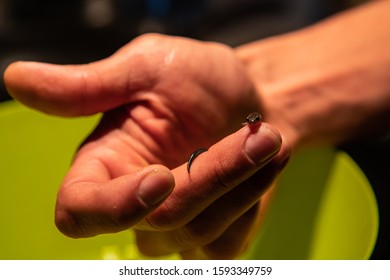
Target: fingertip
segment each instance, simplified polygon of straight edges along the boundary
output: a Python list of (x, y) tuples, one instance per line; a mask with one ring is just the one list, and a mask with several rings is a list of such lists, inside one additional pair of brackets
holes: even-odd
[(4, 84), (8, 92), (11, 96), (13, 96), (15, 91), (15, 86), (17, 86), (17, 77), (21, 75), (19, 73), (20, 71), (20, 67), (24, 68), (23, 67), (23, 63), (25, 62), (19, 61), (15, 62), (14, 62), (7, 66), (7, 67), (4, 72), (3, 77)]
[(8, 87), (20, 86), (22, 84), (18, 82), (18, 80), (23, 79), (27, 79), (31, 78), (31, 74), (34, 74), (31, 72), (33, 72), (41, 67), (47, 63), (34, 62), (32, 61), (15, 61), (8, 65), (4, 72), (3, 76), (5, 85)]
[[(48, 114), (69, 117), (88, 115), (97, 113), (102, 111), (95, 109), (96, 105), (92, 100), (96, 99), (100, 100), (102, 99), (99, 95), (101, 90), (99, 80), (94, 73), (82, 65), (59, 65), (47, 63), (28, 61), (20, 61), (12, 63), (8, 66), (4, 73), (4, 80), (5, 86), (9, 94), (15, 99), (27, 106), (38, 110)], [(106, 100), (102, 100), (101, 103), (106, 104)], [(87, 97), (91, 100), (83, 100)]]
[(74, 83), (71, 83), (67, 78), (68, 73), (64, 72), (63, 66), (45, 63), (28, 61), (17, 61), (8, 66), (4, 73), (4, 83), (8, 93), (15, 99), (27, 106), (50, 114), (67, 116), (69, 109), (67, 105), (70, 101), (74, 102), (74, 96), (70, 97), (69, 93)]

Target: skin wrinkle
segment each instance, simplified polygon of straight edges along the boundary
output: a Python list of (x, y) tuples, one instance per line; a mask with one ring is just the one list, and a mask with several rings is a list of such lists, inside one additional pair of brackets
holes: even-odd
[[(114, 113), (118, 116), (114, 119), (117, 121), (118, 133), (119, 138), (125, 147), (130, 147), (136, 152), (132, 155), (136, 155), (139, 159), (143, 158), (145, 159), (149, 158), (149, 160), (144, 160), (144, 166), (153, 162), (151, 158), (150, 152), (147, 152), (144, 148), (140, 148), (146, 145), (148, 142), (146, 138), (149, 138), (137, 121), (133, 118), (128, 118), (131, 110), (125, 108), (121, 108), (120, 114)], [(140, 139), (139, 137), (135, 138), (134, 136), (129, 140), (128, 135), (141, 135), (146, 139)], [(143, 132), (141, 133), (134, 133), (134, 128)], [(153, 138), (149, 140), (153, 142)]]
[[(213, 242), (220, 236), (244, 213), (254, 205), (251, 205), (241, 213), (238, 212), (228, 218), (212, 216), (208, 216), (207, 219), (202, 219), (202, 214), (195, 219), (191, 222), (178, 230), (179, 232), (184, 231), (184, 236), (188, 238), (187, 242), (189, 246), (193, 247), (194, 243), (198, 246), (203, 246)], [(223, 223), (220, 222), (224, 219)], [(183, 233), (179, 234), (179, 236)]]
[[(55, 223), (58, 228), (66, 235), (73, 238), (86, 237), (92, 236), (91, 234), (87, 234), (91, 228), (96, 228), (96, 226), (91, 227), (90, 224), (92, 224), (89, 219), (85, 217), (84, 213), (80, 213), (77, 209), (72, 207), (72, 204), (62, 205), (57, 199), (56, 212)], [(61, 191), (64, 194), (69, 195), (69, 189), (76, 189), (73, 185), (83, 183), (85, 182), (80, 182), (74, 181), (66, 185), (66, 188), (62, 188)], [(79, 197), (73, 193), (72, 198), (73, 204), (77, 204), (77, 200), (79, 200)], [(96, 185), (96, 182), (91, 183)]]
[[(132, 166), (137, 166), (138, 169), (140, 163), (142, 162), (142, 158), (139, 154), (133, 153), (129, 156), (129, 163), (125, 165), (128, 167), (126, 170), (117, 170), (120, 172), (114, 172), (113, 170), (109, 169), (108, 169), (110, 173), (110, 179), (114, 179), (121, 176), (126, 174), (128, 171), (128, 169), (132, 170)], [(106, 149), (105, 156), (106, 160), (101, 159), (104, 163), (106, 167), (111, 165), (110, 161), (115, 161), (117, 157), (116, 154), (118, 154), (118, 152), (113, 148), (109, 147)], [(106, 156), (108, 151), (112, 151), (111, 155), (110, 157)], [(148, 166), (146, 162), (144, 162), (144, 166)], [(124, 142), (126, 141), (121, 140)]]
[[(244, 242), (237, 242), (236, 237), (237, 232), (231, 229), (233, 226), (238, 229), (237, 225), (240, 224), (240, 231), (244, 230), (245, 231), (249, 232), (255, 224), (254, 221), (256, 217), (257, 213), (257, 204), (251, 207), (244, 215), (240, 217), (235, 221), (225, 230), (225, 234), (222, 238), (218, 238), (212, 242), (206, 245), (203, 249), (206, 255), (213, 259), (231, 259), (245, 252), (248, 246), (249, 242), (247, 237)], [(232, 245), (232, 241), (236, 241)], [(230, 244), (230, 246), (226, 246), (226, 244)]]
[(181, 251), (189, 249), (195, 246), (198, 247), (207, 245), (215, 240), (225, 231), (227, 227), (215, 227), (211, 221), (207, 221), (206, 225), (200, 227), (194, 226), (190, 223), (179, 229), (176, 234), (175, 243)]
[[(163, 203), (160, 207), (159, 205), (159, 210), (160, 214), (156, 217), (155, 215), (150, 215), (148, 216), (138, 224), (135, 227), (136, 230), (142, 230), (165, 231), (170, 230), (173, 228), (178, 228), (184, 224), (171, 224), (178, 216), (177, 207), (182, 210), (185, 206), (180, 198), (176, 198), (178, 194), (173, 191), (170, 195), (169, 199), (175, 201), (175, 203), (169, 203), (171, 204)], [(173, 206), (174, 208), (170, 207)]]
[[(87, 100), (91, 98), (87, 96), (96, 92), (103, 96), (105, 92), (103, 85), (101, 74), (96, 70), (92, 68), (86, 69), (85, 67), (81, 67), (78, 71), (79, 71), (80, 89), (78, 93), (79, 99), (78, 103), (79, 112), (77, 112), (73, 115), (82, 116), (88, 116), (94, 114), (87, 110), (91, 107)], [(91, 80), (93, 82), (87, 82)]]
[(127, 131), (130, 129), (123, 127), (121, 129), (123, 136), (121, 136), (122, 143), (131, 150), (135, 152), (131, 155), (137, 155), (137, 158), (141, 159), (141, 162), (143, 162), (142, 166), (146, 166), (149, 164), (157, 163), (154, 157), (149, 150), (145, 149), (144, 145), (150, 146), (149, 142), (153, 143), (153, 139), (151, 139), (144, 134), (144, 131), (140, 125), (136, 121), (132, 121), (125, 126), (127, 127), (131, 125), (131, 131), (138, 130), (143, 132), (141, 133), (137, 132), (133, 134), (140, 135), (136, 138), (134, 137), (128, 140), (128, 135)]
[[(192, 112), (183, 111), (179, 111), (181, 118), (179, 118), (174, 115), (172, 115), (170, 120), (176, 122), (175, 129), (181, 131), (180, 138), (178, 139), (178, 143), (183, 143), (182, 151), (186, 153), (190, 153), (189, 146), (195, 147), (200, 144), (208, 146), (212, 144), (215, 141), (209, 141), (206, 143), (201, 143), (196, 139), (189, 136), (194, 135), (198, 135), (206, 132), (202, 130), (198, 130), (198, 128), (207, 127), (202, 123), (195, 123), (192, 114)], [(189, 89), (183, 88), (181, 92), (193, 91), (191, 95), (185, 94), (184, 93), (176, 96), (175, 100), (162, 100), (162, 104), (163, 104), (168, 108), (170, 112), (174, 112), (180, 110), (181, 107), (187, 108), (189, 106), (181, 106), (185, 103), (193, 103), (197, 98), (198, 94), (194, 93), (194, 89)], [(175, 69), (176, 77), (176, 85), (171, 85), (167, 87), (169, 88), (173, 86), (180, 86), (186, 83), (185, 79), (182, 81), (177, 77), (180, 77), (183, 70), (179, 69)], [(207, 119), (217, 120), (220, 116), (214, 112), (210, 112), (211, 116)], [(199, 89), (199, 96), (203, 92), (208, 90), (203, 87)], [(162, 92), (157, 96), (168, 96), (168, 94)], [(215, 104), (214, 108), (220, 108), (219, 104)], [(195, 108), (203, 104), (199, 104), (193, 107)], [(222, 135), (217, 139), (221, 139), (224, 135)], [(214, 101), (211, 97), (209, 101)], [(160, 90), (156, 89), (157, 94)], [(162, 76), (161, 78), (168, 81)], [(191, 123), (191, 126), (187, 125)], [(194, 142), (191, 145), (190, 142)]]
[(215, 179), (213, 180), (217, 183), (213, 185), (215, 185), (217, 189), (222, 189), (227, 192), (228, 191), (231, 189), (231, 185), (234, 184), (231, 180), (232, 179), (228, 179), (225, 183), (226, 178), (230, 178), (229, 177), (226, 173), (222, 163), (221, 161), (217, 161), (213, 166), (214, 177)]
[[(168, 110), (165, 111), (162, 99), (163, 95), (158, 96), (162, 98), (149, 98), (152, 97), (144, 93), (144, 97), (142, 101), (138, 101), (138, 104), (132, 104), (128, 106), (135, 107), (128, 110), (128, 114), (135, 124), (146, 138), (141, 141), (139, 141), (140, 145), (148, 146), (148, 152), (143, 153), (143, 157), (148, 158), (148, 163), (161, 163), (161, 158), (167, 155), (161, 151), (177, 149), (179, 151), (184, 149), (177, 146), (179, 143), (183, 143), (180, 138), (174, 142), (168, 143), (172, 147), (166, 146), (161, 137), (164, 133), (173, 135), (178, 126), (179, 125), (175, 125), (177, 118)], [(140, 119), (137, 117), (138, 113), (132, 109), (139, 110), (140, 106), (152, 114), (150, 117)], [(170, 168), (176, 167), (180, 162), (171, 159), (167, 161), (163, 164)], [(126, 130), (128, 135), (132, 131)], [(135, 113), (135, 116), (131, 113)]]
[[(151, 58), (145, 57), (145, 53), (139, 53), (131, 58), (133, 66), (134, 68), (138, 64), (140, 65), (139, 69), (148, 69), (146, 72), (142, 70), (139, 74), (135, 69), (130, 69), (126, 66), (127, 74), (127, 78), (122, 91), (128, 95), (126, 99), (129, 100), (126, 102), (132, 103), (132, 100), (139, 100), (138, 94), (145, 92), (151, 92), (155, 88), (159, 81), (159, 76), (155, 73), (151, 73), (150, 69), (155, 69), (157, 72), (159, 67), (155, 66), (156, 67), (141, 67), (142, 65), (146, 65), (151, 64)], [(154, 60), (152, 64), (156, 63)]]
[(88, 108), (85, 95), (87, 94), (87, 77), (86, 70), (82, 68), (80, 77), (81, 81), (81, 89), (79, 95), (79, 100), (80, 104), (79, 108), (80, 108), (78, 113), (83, 116), (86, 116), (86, 108)]
[[(117, 152), (115, 147), (121, 146), (125, 147), (126, 150), (132, 148), (135, 152), (130, 155), (129, 160), (129, 164), (134, 165), (137, 163), (145, 166), (149, 163), (141, 159), (145, 157), (143, 157), (140, 149), (135, 145), (136, 141), (129, 141), (127, 138), (127, 133), (124, 129), (122, 123), (125, 118), (121, 116), (122, 114), (117, 109), (114, 111), (108, 112), (109, 116), (105, 115), (99, 125), (95, 130), (92, 137), (87, 138), (82, 146), (87, 145), (86, 149), (92, 149), (97, 159), (105, 158), (105, 160), (102, 159), (103, 166), (110, 166), (110, 161), (115, 160)], [(110, 172), (110, 178), (114, 178), (122, 175), (123, 171), (117, 174), (112, 173), (112, 170), (107, 168)], [(115, 122), (117, 122), (116, 129), (112, 129), (106, 130), (107, 125), (111, 125)], [(99, 145), (102, 144), (104, 148), (103, 149), (99, 148), (98, 151), (95, 147), (98, 143), (95, 141), (99, 141)], [(115, 139), (115, 141), (106, 141), (107, 138), (111, 139)], [(110, 118), (110, 122), (107, 124), (107, 118)], [(111, 154), (108, 158), (107, 155), (111, 150)], [(113, 118), (111, 116), (114, 114), (117, 116)], [(113, 134), (116, 134), (116, 137), (112, 137)], [(142, 146), (141, 142), (138, 146)]]

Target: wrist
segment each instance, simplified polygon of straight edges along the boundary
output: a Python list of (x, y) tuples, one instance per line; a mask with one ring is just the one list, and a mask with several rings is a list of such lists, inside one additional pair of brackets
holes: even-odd
[(340, 15), (303, 30), (242, 46), (236, 50), (256, 85), (257, 91), (263, 103), (265, 120), (275, 125), (294, 147), (323, 144), (335, 144), (380, 132), (389, 117), (390, 99), (389, 95), (390, 65), (390, 55), (387, 50), (390, 43), (387, 31), (390, 27), (390, 21), (385, 21), (379, 26), (372, 18), (381, 18), (385, 12), (383, 5), (389, 5), (389, 1), (381, 1)]
[(284, 141), (286, 140), (295, 148), (304, 145), (310, 138), (310, 130), (305, 121), (310, 113), (310, 108), (312, 100), (311, 96), (313, 93), (315, 85), (315, 75), (314, 66), (309, 65), (307, 57), (304, 57), (304, 52), (301, 47), (306, 39), (307, 34), (299, 32), (289, 34), (270, 38), (239, 47), (236, 51), (254, 82), (257, 92), (262, 103), (262, 111), (265, 121), (269, 122), (278, 128), (282, 135)]

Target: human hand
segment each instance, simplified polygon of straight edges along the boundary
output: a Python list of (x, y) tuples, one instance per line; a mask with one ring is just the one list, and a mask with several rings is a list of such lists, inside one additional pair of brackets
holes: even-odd
[[(245, 127), (234, 133), (240, 127), (244, 117), (252, 111), (261, 111), (261, 104), (250, 80), (230, 49), (219, 44), (203, 43), (187, 39), (153, 35), (147, 35), (134, 40), (109, 58), (86, 65), (61, 66), (28, 62), (19, 62), (10, 66), (5, 73), (5, 83), (11, 95), (27, 105), (47, 113), (65, 116), (81, 116), (104, 112), (101, 122), (80, 148), (68, 173), (64, 179), (58, 194), (56, 210), (56, 224), (64, 234), (74, 237), (85, 237), (124, 230), (132, 227), (137, 230), (138, 245), (145, 254), (158, 255), (179, 251), (185, 258), (230, 258), (236, 256), (244, 248), (257, 216), (258, 201), (280, 170), (288, 155), (288, 147), (284, 147), (280, 153), (281, 137), (270, 125), (263, 124), (255, 129)], [(201, 147), (210, 147), (209, 151), (199, 156), (188, 174), (185, 163), (192, 151)]]
[(267, 121), (278, 129), (294, 150), (315, 146), (344, 144), (353, 141), (384, 136), (388, 134), (390, 127), (390, 74), (390, 38), (389, 33), (390, 19), (379, 23), (376, 19), (384, 18), (390, 7), (390, 1), (369, 1), (370, 3), (342, 12), (307, 28), (246, 44), (236, 48), (236, 55), (241, 59), (261, 96), (263, 107), (262, 112)]

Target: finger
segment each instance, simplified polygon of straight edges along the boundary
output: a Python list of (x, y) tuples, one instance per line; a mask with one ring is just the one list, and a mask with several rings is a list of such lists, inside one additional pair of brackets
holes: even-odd
[(11, 96), (28, 106), (50, 114), (66, 116), (81, 116), (104, 112), (124, 104), (134, 97), (131, 95), (139, 90), (149, 91), (153, 87), (155, 78), (155, 68), (159, 67), (160, 57), (155, 58), (154, 64), (149, 64), (143, 55), (127, 55), (127, 50), (135, 43), (131, 43), (109, 58), (93, 63), (82, 65), (58, 65), (34, 62), (15, 62), (8, 67), (3, 75), (6, 88)]
[(181, 252), (182, 259), (233, 259), (235, 258), (244, 252), (250, 241), (249, 237), (252, 231), (259, 212), (259, 203), (257, 203), (231, 224), (221, 236), (209, 244), (202, 247), (198, 247), (195, 249)]
[[(218, 247), (224, 239), (229, 239), (234, 236), (232, 233), (237, 228), (237, 224), (240, 224), (247, 220), (250, 210), (256, 206), (264, 193), (271, 185), (284, 166), (286, 160), (281, 161), (282, 157), (279, 155), (270, 162), (255, 174), (221, 197), (214, 202), (187, 224), (182, 227), (163, 233), (156, 233), (152, 231), (146, 232), (139, 232), (138, 239), (139, 246), (143, 253), (154, 256), (163, 255), (175, 252), (183, 252), (187, 256), (200, 253), (205, 253), (203, 249), (193, 251), (193, 248), (200, 248), (207, 247), (209, 252), (208, 254), (213, 258), (220, 254), (225, 255), (229, 258), (240, 251), (245, 242), (240, 236), (240, 233), (236, 235), (237, 239), (232, 238), (232, 247), (229, 242), (229, 248), (222, 248)], [(246, 234), (244, 223), (239, 232)]]
[(70, 237), (87, 237), (97, 235), (103, 233), (109, 233), (121, 231), (129, 228), (138, 222), (159, 206), (162, 201), (170, 194), (174, 186), (174, 180), (170, 171), (163, 166), (155, 165), (144, 168), (141, 168), (129, 175), (125, 175), (112, 179), (103, 164), (97, 160), (88, 162), (76, 160), (58, 193), (55, 217), (57, 226), (61, 232)]
[[(186, 225), (173, 231), (169, 236), (169, 243), (171, 248), (175, 248), (179, 251), (193, 247), (200, 247), (214, 242), (222, 236), (239, 220), (244, 216), (248, 215), (248, 211), (258, 203), (264, 193), (271, 185), (280, 171), (279, 166), (274, 162), (270, 162), (250, 178), (239, 185), (235, 188), (218, 199)], [(242, 239), (237, 242), (240, 243)]]
[(162, 206), (151, 214), (144, 223), (136, 226), (140, 229), (151, 229), (170, 230), (181, 227), (191, 221), (219, 198), (234, 188), (254, 174), (275, 156), (279, 150), (281, 145), (281, 139), (279, 134), (270, 125), (264, 124), (259, 128), (254, 131), (248, 127), (243, 128), (237, 132), (225, 138), (213, 146), (206, 152), (198, 156), (192, 165), (189, 174), (185, 164), (172, 171), (175, 177), (176, 185), (175, 189), (171, 196), (166, 200)]

